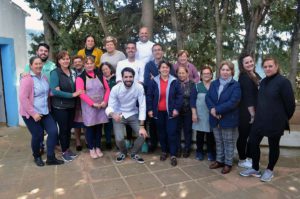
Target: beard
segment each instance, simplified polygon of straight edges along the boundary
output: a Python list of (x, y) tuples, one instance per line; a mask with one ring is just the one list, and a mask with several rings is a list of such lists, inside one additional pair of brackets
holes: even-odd
[(133, 81), (124, 81), (124, 85), (129, 88), (133, 85)]
[(43, 61), (41, 62), (46, 62), (48, 58), (48, 56), (42, 56), (44, 57), (40, 56), (38, 57)]

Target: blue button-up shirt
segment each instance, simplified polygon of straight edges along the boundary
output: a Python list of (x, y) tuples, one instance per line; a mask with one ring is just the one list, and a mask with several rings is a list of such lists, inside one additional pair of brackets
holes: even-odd
[(48, 103), (49, 85), (47, 81), (43, 78), (43, 75), (39, 76), (35, 75), (32, 71), (30, 71), (30, 75), (31, 75), (34, 82), (34, 110), (38, 113), (43, 115), (47, 115), (49, 112)]

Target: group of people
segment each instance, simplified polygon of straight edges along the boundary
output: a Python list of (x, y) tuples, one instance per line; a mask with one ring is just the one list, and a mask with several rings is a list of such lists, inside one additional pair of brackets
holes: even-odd
[[(196, 159), (202, 161), (205, 157), (204, 143), (206, 139), (207, 159), (212, 162), (209, 168), (213, 169), (222, 168), (221, 173), (226, 174), (231, 171), (235, 147), (237, 146), (239, 157), (238, 166), (245, 168), (239, 175), (261, 177), (261, 181), (270, 181), (273, 176), (273, 170), (279, 156), (279, 142), (284, 130), (288, 128), (288, 122), (295, 110), (295, 101), (292, 88), (288, 80), (281, 75), (279, 66), (276, 60), (270, 57), (263, 60), (263, 67), (266, 77), (262, 80), (255, 71), (255, 64), (253, 58), (247, 54), (241, 55), (239, 59), (239, 81), (234, 80), (234, 64), (229, 61), (223, 61), (218, 68), (218, 77), (213, 81), (213, 71), (211, 67), (205, 66), (198, 72), (196, 67), (189, 61), (189, 53), (185, 50), (178, 51), (177, 62), (173, 65), (164, 59), (163, 45), (150, 41), (147, 27), (142, 27), (139, 32), (139, 42), (127, 42), (125, 50), (127, 58), (122, 51), (117, 50), (117, 39), (111, 36), (105, 38), (103, 43), (106, 53), (95, 47), (95, 38), (89, 34), (85, 39), (85, 48), (78, 51), (77, 55), (71, 58), (67, 51), (61, 51), (56, 55), (56, 64), (48, 60), (49, 46), (44, 43), (39, 44), (36, 56), (30, 58), (30, 64), (26, 66), (20, 80), (20, 113), (32, 136), (31, 145), (35, 163), (39, 166), (45, 166), (41, 156), (43, 145), (44, 130), (48, 133), (47, 144), (47, 156), (46, 165), (56, 165), (74, 160), (78, 155), (70, 149), (71, 129), (74, 128), (76, 140), (76, 151), (82, 150), (80, 137), (82, 129), (85, 129), (85, 138), (91, 158), (95, 159), (103, 156), (101, 142), (102, 130), (104, 130), (107, 150), (112, 148), (112, 134), (114, 133), (115, 144), (119, 151), (115, 162), (123, 162), (127, 156), (139, 163), (145, 163), (139, 153), (143, 145), (147, 141), (150, 151), (155, 151), (159, 143), (161, 148), (160, 161), (166, 161), (169, 155), (171, 165), (176, 166), (178, 157), (188, 158), (191, 154), (193, 129), (196, 133)], [(268, 167), (261, 176), (259, 169), (260, 150), (259, 146), (264, 136), (268, 137), (270, 150)], [(54, 147), (60, 144), (63, 162), (55, 157)], [(130, 149), (126, 144), (125, 134), (129, 140), (135, 139)]]

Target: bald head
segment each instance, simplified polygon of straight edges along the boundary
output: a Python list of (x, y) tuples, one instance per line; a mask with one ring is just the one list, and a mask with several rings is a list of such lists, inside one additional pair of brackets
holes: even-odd
[(140, 27), (139, 34), (139, 40), (144, 43), (148, 41), (149, 39), (149, 31), (147, 27), (142, 27), (141, 29)]

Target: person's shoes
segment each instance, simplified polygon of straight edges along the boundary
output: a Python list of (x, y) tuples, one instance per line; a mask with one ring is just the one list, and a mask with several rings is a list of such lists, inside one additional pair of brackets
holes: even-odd
[(252, 176), (257, 177), (261, 177), (261, 172), (256, 170), (252, 168), (248, 169), (246, 169), (240, 172), (240, 175), (245, 177)]
[(183, 153), (183, 158), (188, 158), (190, 155), (190, 150), (186, 149), (185, 149)]
[(100, 148), (96, 148), (96, 150), (95, 151), (97, 156), (99, 157), (103, 157), (103, 154)]
[(160, 161), (165, 161), (167, 158), (167, 153), (165, 153), (163, 152), (160, 156)]
[(119, 153), (117, 157), (116, 158), (116, 163), (120, 163), (124, 161), (126, 157), (126, 155), (122, 153)]
[(196, 160), (199, 160), (200, 161), (204, 160), (204, 154), (201, 152), (196, 152)]
[(37, 157), (33, 159), (35, 160), (34, 161), (37, 166), (41, 167), (45, 165), (41, 157)]
[(226, 174), (230, 172), (232, 167), (233, 166), (225, 165), (221, 171), (222, 174)]
[(76, 159), (74, 158), (78, 157), (78, 154), (74, 153), (71, 149), (68, 149), (67, 152), (71, 158)]
[(49, 165), (59, 165), (64, 164), (64, 161), (62, 160), (56, 159), (56, 157), (54, 156), (51, 157), (47, 156), (46, 164)]
[(239, 167), (248, 169), (251, 168), (252, 168), (252, 159), (245, 158), (247, 159), (243, 160), (239, 160), (238, 165)]
[(106, 147), (104, 147), (108, 150), (111, 150), (112, 148), (112, 143), (106, 143)]
[(182, 156), (182, 150), (180, 148), (177, 152), (176, 157), (179, 158)]
[(77, 145), (76, 147), (76, 151), (82, 151), (82, 145)]
[(207, 153), (208, 162), (209, 161), (215, 161), (216, 158), (214, 153)]
[(95, 150), (94, 149), (90, 149), (90, 156), (93, 160), (94, 159), (98, 158), (98, 156)]
[(209, 167), (211, 169), (215, 169), (219, 168), (224, 167), (224, 163), (221, 163), (216, 161), (212, 163)]
[(266, 182), (270, 182), (273, 177), (274, 177), (273, 173), (274, 172), (268, 169), (266, 169), (260, 179), (261, 181)]
[(62, 153), (62, 158), (65, 162), (69, 162), (73, 161), (73, 159), (70, 155), (68, 151), (66, 151)]
[(177, 164), (177, 160), (175, 156), (172, 156), (170, 161), (171, 165), (175, 167)]
[(132, 160), (136, 161), (138, 163), (143, 164), (144, 163), (144, 159), (138, 155), (136, 154), (132, 154), (130, 155)]

